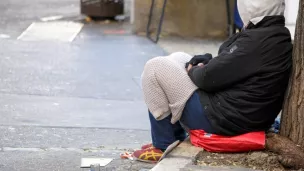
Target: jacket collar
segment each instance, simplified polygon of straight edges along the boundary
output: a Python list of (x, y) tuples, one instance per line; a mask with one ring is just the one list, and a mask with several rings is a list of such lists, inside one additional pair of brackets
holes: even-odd
[(251, 21), (245, 29), (250, 29), (261, 28), (273, 26), (283, 26), (284, 28), (285, 24), (285, 17), (281, 15), (277, 15), (279, 16), (267, 16), (263, 18), (264, 19), (259, 22), (260, 23), (255, 24), (254, 25)]

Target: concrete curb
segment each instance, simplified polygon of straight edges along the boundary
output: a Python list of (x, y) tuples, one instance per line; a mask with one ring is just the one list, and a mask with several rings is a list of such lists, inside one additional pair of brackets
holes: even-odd
[(164, 159), (151, 169), (151, 171), (216, 171), (254, 171), (254, 170), (246, 168), (236, 167), (231, 166), (221, 167), (203, 166), (200, 166), (194, 165), (195, 159), (196, 161), (196, 156), (204, 149), (200, 148), (199, 148), (192, 145), (189, 140), (187, 140), (183, 142), (170, 153)]
[(184, 142), (183, 142), (177, 147), (164, 159), (155, 166), (151, 171), (169, 171), (167, 170), (174, 171), (178, 171), (184, 168), (188, 165), (192, 165), (194, 159), (202, 149), (194, 146), (192, 145), (191, 144), (189, 140), (188, 140)]

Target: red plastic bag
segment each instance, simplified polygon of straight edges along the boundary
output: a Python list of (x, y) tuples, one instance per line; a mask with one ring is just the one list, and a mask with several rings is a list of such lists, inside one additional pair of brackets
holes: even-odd
[(222, 152), (226, 153), (239, 152), (245, 152), (259, 150), (263, 150), (265, 147), (266, 136), (265, 132), (254, 132), (241, 135), (237, 136), (221, 136), (213, 134), (209, 134), (202, 130), (194, 130), (190, 131), (190, 137), (191, 143), (195, 146), (203, 148), (207, 151), (212, 152)]

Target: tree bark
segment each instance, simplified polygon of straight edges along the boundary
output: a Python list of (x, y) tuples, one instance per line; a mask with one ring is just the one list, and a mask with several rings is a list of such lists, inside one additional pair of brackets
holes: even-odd
[(282, 120), (280, 133), (284, 136), (289, 138), (295, 143), (303, 147), (304, 147), (304, 0), (300, 0), (299, 11), (297, 20), (295, 38), (294, 42), (293, 61), (293, 68), (288, 90), (286, 96), (282, 116)]
[(304, 168), (304, 151), (288, 138), (281, 136), (277, 134), (269, 133), (268, 135), (267, 133), (266, 148), (268, 150), (277, 153), (279, 156), (278, 160), (284, 167), (298, 169)]

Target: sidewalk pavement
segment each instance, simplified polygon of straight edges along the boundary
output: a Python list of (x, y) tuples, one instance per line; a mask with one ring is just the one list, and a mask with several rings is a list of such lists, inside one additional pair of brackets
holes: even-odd
[(168, 53), (180, 52), (181, 51), (187, 53), (191, 55), (197, 55), (201, 54), (210, 53), (214, 56), (216, 56), (218, 52), (218, 50), (220, 46), (223, 41), (217, 40), (211, 40), (191, 39), (186, 39), (178, 37), (165, 37), (160, 40), (158, 44)]

